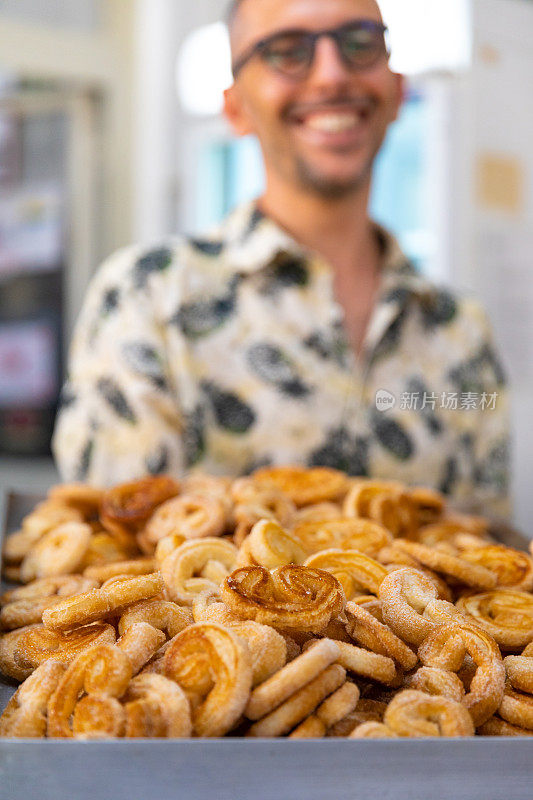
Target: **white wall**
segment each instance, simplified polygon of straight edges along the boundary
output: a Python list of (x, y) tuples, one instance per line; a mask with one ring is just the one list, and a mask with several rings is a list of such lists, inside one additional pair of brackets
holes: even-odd
[[(468, 168), (466, 173), (468, 206), (463, 205), (465, 220), (462, 236), (458, 240), (465, 253), (456, 279), (481, 298), (490, 313), (507, 367), (513, 390), (514, 475), (516, 522), (533, 538), (533, 493), (529, 482), (533, 466), (533, 421), (530, 410), (533, 397), (533, 49), (533, 4), (524, 0), (474, 0), (474, 67), (466, 90), (463, 123), (466, 134), (463, 150)], [(502, 176), (497, 197), (490, 201), (479, 196), (479, 176), (486, 155), (505, 159), (511, 172)], [(513, 189), (513, 166), (517, 171), (521, 194), (515, 209), (506, 194)]]

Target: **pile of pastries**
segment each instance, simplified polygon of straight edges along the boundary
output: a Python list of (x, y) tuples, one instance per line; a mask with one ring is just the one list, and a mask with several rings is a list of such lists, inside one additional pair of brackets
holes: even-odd
[(123, 737), (325, 737), (372, 738), (533, 734), (533, 565), (530, 555), (492, 542), (486, 519), (453, 513), (439, 493), (398, 483), (353, 478), (330, 468), (274, 467), (235, 480), (192, 473), (179, 482), (167, 476), (150, 477), (104, 490), (78, 484), (55, 486), (3, 545), (4, 578), (19, 585), (0, 596), (0, 672), (21, 684), (0, 717), (0, 736), (93, 739)]

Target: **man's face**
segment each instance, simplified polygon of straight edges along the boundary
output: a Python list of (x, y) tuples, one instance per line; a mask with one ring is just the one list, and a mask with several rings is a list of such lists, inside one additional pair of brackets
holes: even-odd
[[(226, 114), (238, 134), (256, 134), (262, 147), (267, 173), (288, 184), (326, 196), (343, 196), (368, 185), (373, 162), (382, 144), (389, 124), (396, 118), (402, 97), (402, 79), (390, 71), (386, 56), (370, 69), (353, 71), (343, 63), (332, 38), (322, 38), (317, 41), (314, 61), (308, 75), (302, 80), (291, 79), (277, 72), (257, 55), (248, 62), (226, 94)], [(244, 0), (233, 26), (232, 35), (233, 59), (237, 59), (260, 39), (286, 29), (329, 30), (355, 20), (365, 19), (382, 22), (376, 0)]]

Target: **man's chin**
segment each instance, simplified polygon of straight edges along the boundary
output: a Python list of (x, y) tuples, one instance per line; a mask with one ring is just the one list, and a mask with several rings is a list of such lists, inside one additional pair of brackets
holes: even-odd
[(351, 175), (343, 175), (322, 173), (310, 167), (307, 163), (299, 161), (297, 165), (298, 177), (303, 188), (316, 195), (329, 199), (340, 199), (367, 189), (371, 173), (371, 168), (366, 168)]

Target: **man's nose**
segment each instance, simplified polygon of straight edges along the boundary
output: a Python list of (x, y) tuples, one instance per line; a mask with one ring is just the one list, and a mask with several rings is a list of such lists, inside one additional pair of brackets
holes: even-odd
[(328, 85), (342, 83), (348, 80), (351, 76), (351, 72), (344, 62), (339, 51), (337, 43), (330, 37), (322, 37), (316, 42), (315, 55), (308, 81), (315, 84)]

